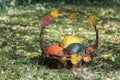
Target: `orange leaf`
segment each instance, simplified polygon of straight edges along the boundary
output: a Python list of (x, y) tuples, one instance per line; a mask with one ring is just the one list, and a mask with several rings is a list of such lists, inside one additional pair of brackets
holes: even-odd
[(63, 61), (66, 61), (67, 60), (66, 56), (65, 56), (61, 57), (62, 62)]
[(89, 55), (85, 55), (83, 58), (84, 61), (86, 62), (90, 62), (91, 60), (91, 56)]

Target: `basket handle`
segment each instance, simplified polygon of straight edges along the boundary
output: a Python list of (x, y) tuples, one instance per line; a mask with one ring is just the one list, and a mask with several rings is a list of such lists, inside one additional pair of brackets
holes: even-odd
[(94, 26), (94, 27), (96, 34), (96, 38), (94, 48), (97, 49), (98, 48), (99, 36), (98, 30), (96, 26)]
[[(43, 31), (45, 27), (48, 26), (49, 24), (52, 23), (52, 17), (51, 16), (47, 16), (48, 18), (46, 20), (48, 20), (45, 25), (44, 24), (42, 25), (41, 23), (41, 29), (39, 34), (40, 41), (39, 40), (40, 44), (39, 43), (42, 52), (42, 55), (44, 55), (44, 49), (43, 49), (43, 36), (42, 36), (44, 34)], [(70, 9), (59, 9), (59, 12), (75, 12), (84, 15), (87, 19), (90, 15), (88, 15), (85, 13), (79, 10), (70, 10)], [(98, 33), (98, 30), (97, 28), (96, 25), (93, 25), (95, 31), (96, 32), (96, 39), (95, 39), (95, 43), (92, 48), (96, 50), (98, 48), (98, 42), (99, 42), (99, 33)], [(45, 21), (43, 20), (43, 21)], [(44, 18), (43, 18), (44, 19)], [(44, 26), (43, 25), (44, 25)]]

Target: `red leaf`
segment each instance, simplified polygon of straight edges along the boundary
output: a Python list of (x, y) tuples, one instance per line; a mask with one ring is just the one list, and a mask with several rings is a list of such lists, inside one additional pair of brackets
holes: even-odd
[(94, 54), (96, 50), (94, 47), (89, 46), (89, 47), (86, 48), (86, 53), (90, 54)]
[(42, 21), (41, 24), (42, 29), (43, 28), (47, 26), (51, 23), (52, 23), (53, 19), (51, 16), (45, 16)]

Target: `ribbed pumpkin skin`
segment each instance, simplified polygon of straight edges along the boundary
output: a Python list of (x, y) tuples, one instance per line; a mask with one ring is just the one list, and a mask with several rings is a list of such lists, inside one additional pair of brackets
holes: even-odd
[(62, 48), (57, 45), (50, 45), (46, 50), (46, 54), (49, 55), (58, 55), (59, 52), (62, 51), (63, 48)]
[(85, 55), (85, 48), (84, 44), (77, 43), (73, 43), (71, 44), (67, 47), (64, 49), (68, 52), (72, 52), (70, 53), (81, 55)]
[(72, 43), (82, 43), (82, 41), (79, 37), (71, 36), (66, 36), (62, 41), (60, 45), (62, 48), (65, 48)]

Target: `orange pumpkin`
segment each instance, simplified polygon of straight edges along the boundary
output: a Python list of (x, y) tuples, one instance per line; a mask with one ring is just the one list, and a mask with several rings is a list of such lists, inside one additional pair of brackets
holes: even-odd
[(57, 55), (62, 52), (63, 48), (62, 48), (57, 45), (53, 44), (54, 45), (50, 45), (46, 50), (46, 55)]

